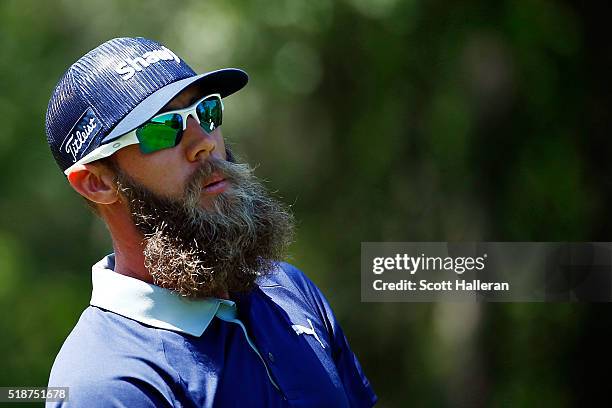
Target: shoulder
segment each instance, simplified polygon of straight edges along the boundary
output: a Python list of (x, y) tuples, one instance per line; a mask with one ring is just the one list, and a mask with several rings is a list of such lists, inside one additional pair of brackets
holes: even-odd
[[(285, 306), (287, 298), (292, 299), (295, 304), (301, 305), (302, 309), (306, 307), (325, 324), (326, 327), (331, 333), (335, 324), (335, 318), (327, 300), (323, 293), (311, 279), (306, 274), (296, 267), (286, 262), (278, 262), (277, 266), (273, 272), (260, 282), (260, 288), (276, 302)], [(273, 288), (283, 287), (282, 292)]]
[(161, 343), (154, 329), (149, 328), (139, 323), (124, 317), (97, 307), (90, 306), (83, 312), (75, 326), (64, 342), (56, 358), (54, 366), (88, 367), (93, 370), (109, 366), (108, 362), (118, 358), (123, 358), (137, 354), (146, 354), (150, 356), (161, 351)]
[(288, 289), (298, 290), (307, 296), (312, 295), (319, 295), (321, 294), (320, 290), (305, 273), (296, 267), (286, 262), (278, 262), (274, 271), (261, 282), (260, 286), (273, 286), (275, 285), (282, 286)]
[(271, 274), (267, 276), (260, 282), (259, 286), (267, 293), (273, 293), (265, 290), (269, 288), (281, 286), (295, 297), (300, 298), (307, 303), (320, 314), (325, 314), (327, 301), (324, 295), (317, 285), (302, 271), (298, 268), (286, 262), (277, 262), (276, 267)]
[[(165, 359), (160, 340), (156, 339), (154, 331), (138, 330), (138, 323), (95, 307), (88, 307), (81, 316), (78, 322), (63, 344), (54, 362), (49, 379), (49, 386), (69, 387), (69, 406), (135, 406), (133, 407), (171, 405), (167, 385), (160, 377), (160, 372), (164, 372)], [(155, 403), (148, 404), (147, 400)]]

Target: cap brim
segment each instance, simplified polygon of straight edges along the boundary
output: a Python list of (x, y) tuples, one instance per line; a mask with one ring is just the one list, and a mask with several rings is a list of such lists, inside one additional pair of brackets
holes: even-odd
[(223, 97), (230, 95), (244, 87), (248, 81), (248, 75), (242, 70), (234, 68), (226, 68), (187, 78), (171, 83), (156, 91), (146, 98), (126, 115), (111, 131), (101, 142), (101, 144), (106, 144), (133, 130), (150, 119), (179, 93), (192, 84), (197, 83), (207, 92), (214, 93), (218, 93)]

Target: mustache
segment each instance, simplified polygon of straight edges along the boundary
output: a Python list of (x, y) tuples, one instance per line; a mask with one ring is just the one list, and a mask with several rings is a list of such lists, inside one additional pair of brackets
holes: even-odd
[(240, 168), (239, 164), (230, 162), (225, 160), (214, 157), (211, 157), (206, 160), (201, 162), (199, 166), (187, 180), (186, 185), (188, 186), (194, 186), (203, 182), (214, 175), (220, 175), (235, 182), (237, 177), (236, 173), (236, 169)]
[(247, 166), (214, 157), (211, 157), (200, 163), (200, 165), (186, 181), (185, 195), (201, 193), (207, 181), (214, 176), (222, 176), (225, 180), (235, 184), (241, 181), (245, 175), (245, 169), (251, 175), (250, 169)]

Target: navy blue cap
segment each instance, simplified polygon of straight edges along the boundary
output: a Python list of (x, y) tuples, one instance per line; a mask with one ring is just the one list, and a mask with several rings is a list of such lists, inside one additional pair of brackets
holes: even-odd
[(223, 97), (232, 94), (246, 85), (249, 77), (243, 70), (232, 68), (221, 69), (197, 75), (180, 57), (160, 43), (144, 38), (117, 38), (108, 41), (90, 51), (69, 67), (58, 83), (50, 99), (46, 115), (46, 131), (48, 143), (57, 163), (63, 171), (96, 148), (113, 140), (134, 129), (153, 117), (157, 112), (186, 87), (197, 82), (205, 93), (218, 93)]

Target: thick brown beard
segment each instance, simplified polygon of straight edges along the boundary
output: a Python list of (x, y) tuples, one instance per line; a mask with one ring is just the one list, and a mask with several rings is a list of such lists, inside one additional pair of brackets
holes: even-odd
[[(293, 236), (293, 217), (283, 204), (272, 198), (247, 164), (237, 164), (217, 159), (210, 159), (203, 163), (186, 184), (184, 195), (181, 199), (172, 199), (155, 194), (116, 167), (118, 187), (126, 199), (135, 225), (144, 236), (144, 247), (145, 266), (151, 274), (156, 285), (172, 290), (183, 296), (191, 298), (216, 297), (221, 293), (250, 291), (256, 284), (256, 278), (267, 274), (273, 269), (274, 261), (283, 259)], [(214, 173), (222, 175), (231, 185), (226, 191), (211, 198), (211, 208), (203, 209), (201, 202), (203, 183)]]

